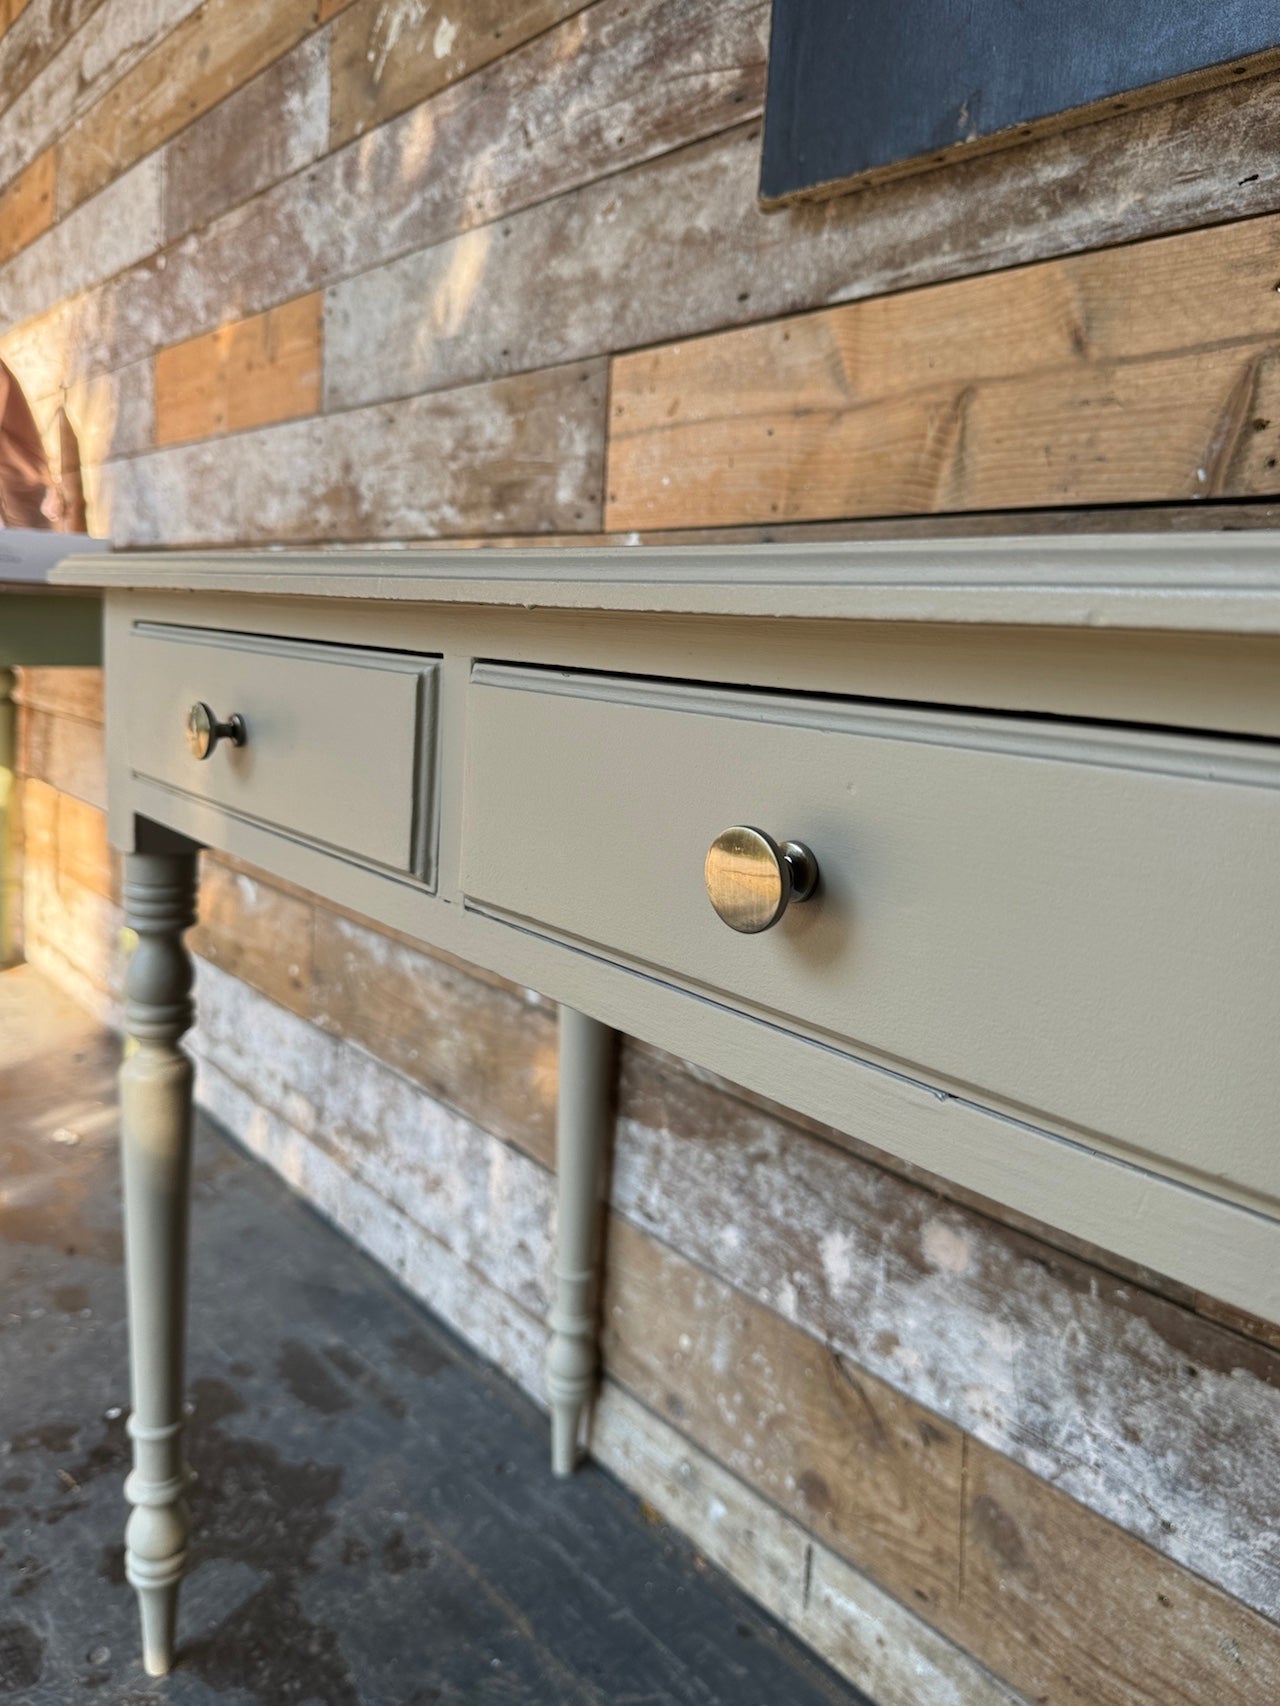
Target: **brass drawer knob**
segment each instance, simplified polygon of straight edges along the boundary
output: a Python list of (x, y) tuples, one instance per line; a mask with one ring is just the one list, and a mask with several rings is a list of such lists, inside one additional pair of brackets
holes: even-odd
[(812, 852), (800, 842), (789, 841), (779, 844), (764, 831), (748, 826), (734, 826), (723, 831), (713, 842), (705, 859), (704, 878), (711, 904), (722, 920), (741, 933), (758, 933), (771, 927), (780, 919), (791, 902), (803, 902), (813, 894), (818, 878), (818, 867)]
[(203, 760), (209, 758), (220, 741), (227, 740), (237, 747), (243, 746), (248, 735), (242, 716), (235, 714), (226, 722), (219, 722), (207, 703), (197, 701), (191, 706), (186, 719), (186, 739), (189, 750), (196, 759)]

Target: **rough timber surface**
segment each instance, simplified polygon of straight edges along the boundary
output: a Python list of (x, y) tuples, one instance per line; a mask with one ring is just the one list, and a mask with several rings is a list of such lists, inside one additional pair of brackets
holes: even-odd
[(0, 1611), (0, 1693), (34, 1706), (234, 1703), (238, 1706), (347, 1706), (494, 1701), (509, 1706), (590, 1706), (644, 1698), (682, 1706), (867, 1706), (863, 1695), (837, 1679), (598, 1470), (551, 1482), (540, 1412), (404, 1296), (371, 1263), (205, 1125), (197, 1142), (190, 1381), (198, 1543), (184, 1597), (179, 1665), (163, 1683), (145, 1680), (137, 1663), (133, 1598), (122, 1577), (119, 1488), (128, 1459), (114, 1091), (119, 1042), (23, 968), (0, 979), (0, 1097), (5, 1175), (23, 1177), (22, 1195), (0, 1213), (4, 1380), (0, 1395), (4, 1607)]

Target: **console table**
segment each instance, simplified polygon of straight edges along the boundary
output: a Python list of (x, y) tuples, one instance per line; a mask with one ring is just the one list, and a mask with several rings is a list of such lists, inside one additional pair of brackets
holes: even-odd
[(121, 555), (63, 564), (60, 585), (104, 585), (110, 837), (126, 856), (125, 909), (139, 940), (126, 979), (131, 1052), (121, 1074), (133, 1389), (128, 1575), (140, 1597), (147, 1670), (167, 1669), (188, 1537), (181, 1392), (191, 1070), (178, 1042), (193, 1018), (183, 933), (194, 917), (197, 847), (219, 848), (416, 938), (542, 991), (560, 1004), (559, 1240), (548, 1368), (555, 1470), (573, 1467), (595, 1367), (593, 1240), (614, 1031), (634, 1034), (990, 1199), (1271, 1321), (1280, 1320), (1280, 953), (1280, 536), (1248, 533), (634, 551), (355, 551)]

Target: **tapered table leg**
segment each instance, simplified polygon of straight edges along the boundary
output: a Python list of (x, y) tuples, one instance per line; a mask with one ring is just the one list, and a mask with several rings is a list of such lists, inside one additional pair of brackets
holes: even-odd
[(596, 1368), (595, 1274), (600, 1182), (612, 1117), (613, 1030), (570, 1008), (561, 1006), (559, 1020), (559, 1079), (557, 1129), (558, 1221), (555, 1300), (550, 1316), (551, 1336), (547, 1360), (547, 1386), (552, 1416), (552, 1465), (555, 1475), (569, 1475), (575, 1467), (582, 1421), (593, 1386)]
[(186, 1259), (190, 1161), (192, 1066), (178, 1042), (192, 1022), (192, 966), (181, 935), (195, 921), (195, 854), (128, 855), (124, 883), (125, 919), (139, 937), (126, 975), (126, 1027), (130, 1043), (120, 1075), (127, 1281), (131, 1360), (133, 1468), (124, 1488), (132, 1509), (126, 1528), (126, 1574), (139, 1599), (145, 1669), (151, 1675), (166, 1675), (172, 1662), (179, 1584), (185, 1565), (190, 1524), (186, 1495), (190, 1477), (182, 1450)]

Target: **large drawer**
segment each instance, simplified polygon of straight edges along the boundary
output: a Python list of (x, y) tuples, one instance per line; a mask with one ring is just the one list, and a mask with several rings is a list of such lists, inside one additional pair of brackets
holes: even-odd
[[(128, 669), (115, 677), (125, 685), (128, 761), (134, 773), (289, 835), (428, 882), (433, 878), (436, 660), (422, 656), (142, 622), (130, 631)], [(241, 748), (224, 741), (204, 761), (194, 758), (184, 739), (188, 709), (200, 700), (221, 719), (242, 716), (247, 737)]]
[[(469, 904), (512, 917), (951, 1090), (1090, 1135), (1260, 1198), (1280, 1201), (1280, 1127), (1276, 1098), (1280, 1018), (1280, 748), (1171, 734), (482, 665), (474, 671), (468, 706), (462, 875)], [(809, 844), (822, 871), (817, 894), (762, 935), (738, 935), (718, 919), (704, 891), (703, 860), (714, 836), (736, 822)]]

